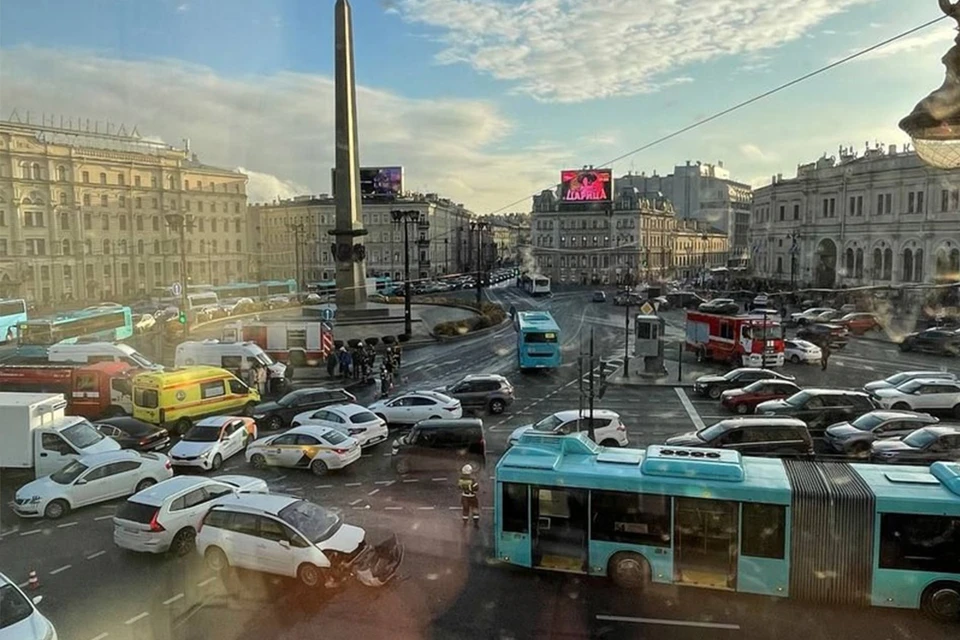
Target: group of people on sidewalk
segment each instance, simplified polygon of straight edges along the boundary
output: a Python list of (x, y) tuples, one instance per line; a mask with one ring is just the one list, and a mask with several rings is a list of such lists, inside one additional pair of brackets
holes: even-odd
[(378, 385), (377, 396), (385, 396), (393, 389), (394, 377), (400, 366), (402, 352), (399, 346), (388, 346), (382, 355), (382, 360), (379, 371), (379, 377), (374, 377), (373, 373), (375, 369), (377, 354), (376, 350), (368, 344), (362, 343), (354, 347), (341, 346), (338, 350), (329, 353), (326, 359), (327, 372), (330, 377), (350, 378), (360, 381), (372, 381)]

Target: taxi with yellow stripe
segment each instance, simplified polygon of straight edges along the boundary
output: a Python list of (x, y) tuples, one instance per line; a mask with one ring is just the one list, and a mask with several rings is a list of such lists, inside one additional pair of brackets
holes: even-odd
[(209, 366), (192, 366), (183, 368), (140, 374), (133, 379), (133, 417), (143, 421), (165, 427), (180, 435), (185, 434), (196, 421), (212, 416), (245, 414), (249, 416), (260, 400), (259, 392), (238, 379), (226, 369)]
[(361, 457), (361, 449), (358, 441), (333, 428), (316, 425), (302, 425), (281, 433), (257, 440), (249, 444), (245, 454), (247, 461), (257, 468), (279, 467), (309, 469), (315, 476), (323, 476), (330, 470), (342, 469), (355, 462)]

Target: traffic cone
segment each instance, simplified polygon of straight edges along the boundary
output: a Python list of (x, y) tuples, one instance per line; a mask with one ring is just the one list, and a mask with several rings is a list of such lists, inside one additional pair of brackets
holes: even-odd
[(39, 588), (39, 581), (37, 576), (36, 571), (32, 570), (29, 572), (28, 583), (28, 588), (31, 590), (35, 590)]

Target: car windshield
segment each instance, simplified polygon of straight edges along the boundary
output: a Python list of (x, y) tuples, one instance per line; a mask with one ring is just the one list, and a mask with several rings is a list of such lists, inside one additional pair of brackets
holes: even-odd
[(868, 413), (858, 418), (851, 423), (852, 426), (862, 431), (869, 432), (886, 421), (886, 418), (875, 414)]
[(769, 381), (762, 380), (760, 381), (756, 381), (744, 387), (743, 386), (743, 391), (752, 393), (763, 390), (767, 387)]
[[(34, 609), (32, 605), (14, 585), (9, 584), (5, 584), (0, 587), (0, 629), (4, 629), (24, 620), (33, 614)], [(22, 630), (27, 635), (21, 636), (15, 636), (25, 638), (32, 637), (28, 631)]]
[(195, 425), (183, 436), (182, 440), (189, 442), (214, 442), (219, 440), (220, 430), (220, 426), (211, 426)]
[(904, 443), (914, 448), (922, 449), (937, 440), (937, 434), (925, 429), (920, 429), (910, 434), (903, 439)]
[(921, 380), (916, 379), (905, 382), (895, 388), (902, 393), (912, 393), (922, 387), (924, 383)]
[(62, 430), (61, 433), (65, 439), (69, 442), (78, 450), (82, 450), (99, 442), (105, 438), (102, 434), (98, 431), (87, 421), (83, 421), (75, 424)]
[(811, 394), (802, 390), (801, 392), (796, 393), (785, 400), (790, 405), (796, 407), (800, 407), (804, 406), (811, 396)]
[(361, 424), (365, 423), (376, 422), (378, 419), (373, 413), (366, 411), (362, 412), (358, 412), (350, 417), (350, 421), (355, 424)]
[(51, 480), (59, 484), (66, 485), (71, 483), (87, 470), (88, 466), (78, 461), (74, 460), (61, 469), (50, 476)]
[(343, 443), (347, 441), (347, 436), (336, 430), (331, 430), (324, 435), (324, 439), (331, 445), (338, 445)]
[(725, 380), (730, 381), (734, 381), (740, 378), (746, 371), (739, 369), (735, 369), (728, 372), (722, 376)]
[(287, 407), (293, 405), (298, 399), (304, 395), (304, 394), (298, 391), (297, 391), (286, 394), (277, 400), (276, 401), (277, 404), (282, 407)]
[(720, 423), (717, 423), (701, 430), (696, 433), (697, 437), (705, 442), (709, 442), (723, 434), (726, 430), (724, 426)]
[(545, 418), (533, 425), (533, 430), (548, 432), (553, 432), (557, 427), (561, 425), (564, 421), (555, 415), (552, 415)]
[(906, 373), (899, 373), (888, 377), (883, 380), (886, 382), (896, 387), (910, 378), (910, 374)]
[(328, 539), (338, 530), (342, 522), (340, 516), (306, 500), (300, 500), (280, 510), (277, 514), (280, 518), (302, 534), (313, 543), (318, 543)]

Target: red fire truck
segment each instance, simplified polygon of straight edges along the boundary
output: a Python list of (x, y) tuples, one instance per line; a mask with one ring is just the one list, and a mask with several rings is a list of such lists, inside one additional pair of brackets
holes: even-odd
[(118, 415), (129, 415), (132, 411), (132, 376), (140, 371), (125, 363), (111, 362), (100, 362), (91, 365), (72, 366), (68, 363), (19, 365), (13, 364), (0, 364), (0, 390), (12, 392), (53, 393), (62, 393), (68, 402), (67, 414), (82, 416), (91, 420)]
[(221, 341), (228, 342), (250, 341), (256, 344), (278, 362), (289, 362), (291, 352), (303, 353), (307, 364), (313, 366), (323, 364), (325, 356), (334, 350), (333, 330), (327, 323), (318, 321), (307, 322), (233, 323), (225, 325)]
[(686, 314), (686, 350), (695, 352), (699, 361), (710, 359), (728, 362), (735, 366), (756, 367), (775, 367), (784, 365), (784, 342), (781, 322), (778, 317), (760, 314), (740, 315), (725, 315), (689, 310)]

